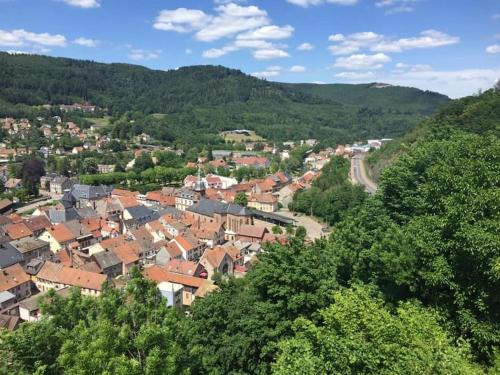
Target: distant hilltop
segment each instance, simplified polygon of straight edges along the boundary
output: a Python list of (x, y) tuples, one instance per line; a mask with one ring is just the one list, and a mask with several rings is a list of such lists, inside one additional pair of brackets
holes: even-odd
[(393, 85), (385, 83), (374, 83), (369, 86), (371, 88), (383, 88), (392, 87)]

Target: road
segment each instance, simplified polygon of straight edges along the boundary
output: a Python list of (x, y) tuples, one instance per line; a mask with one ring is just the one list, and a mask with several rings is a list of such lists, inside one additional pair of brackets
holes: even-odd
[(364, 157), (364, 154), (356, 154), (351, 159), (351, 180), (355, 183), (361, 185), (365, 187), (365, 191), (370, 194), (374, 194), (377, 190), (377, 186), (367, 175), (364, 165), (363, 161)]
[(61, 196), (56, 194), (43, 194), (43, 195), (46, 199), (30, 203), (16, 209), (16, 213), (21, 214), (29, 212), (34, 210), (39, 207), (46, 205), (50, 203), (54, 200), (59, 200)]

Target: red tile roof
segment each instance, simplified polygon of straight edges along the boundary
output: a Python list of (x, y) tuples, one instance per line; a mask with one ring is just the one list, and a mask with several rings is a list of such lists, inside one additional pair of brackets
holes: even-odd
[(258, 226), (250, 225), (242, 225), (239, 230), (237, 234), (240, 236), (250, 237), (254, 238), (263, 239), (265, 234), (269, 232), (267, 228)]
[(183, 248), (183, 250), (187, 251), (193, 248), (194, 246), (182, 235), (179, 235), (173, 239)]
[(34, 216), (24, 220), (24, 222), (28, 227), (30, 229), (33, 231), (38, 231), (49, 228), (51, 225), (51, 223), (46, 216)]
[(23, 238), (32, 236), (34, 234), (33, 233), (25, 223), (17, 223), (15, 224), (10, 224), (5, 227), (5, 230), (11, 239), (15, 240)]
[(114, 196), (130, 196), (134, 197), (139, 193), (135, 191), (133, 192), (128, 190), (122, 189), (115, 189), (117, 188), (113, 189), (112, 194)]
[(211, 265), (215, 268), (219, 266), (223, 260), (227, 253), (223, 248), (219, 247), (212, 249), (207, 249), (202, 256), (200, 260), (206, 259), (209, 263)]
[(168, 272), (172, 272), (182, 274), (189, 276), (193, 276), (195, 274), (197, 267), (197, 263), (180, 259), (171, 259), (164, 267)]
[(117, 247), (113, 250), (112, 250), (125, 265), (136, 263), (139, 261), (139, 257), (134, 249), (134, 247), (129, 244), (124, 244)]
[(195, 288), (200, 288), (206, 280), (198, 277), (188, 276), (172, 272), (169, 272), (164, 269), (157, 266), (154, 266), (147, 268), (143, 271), (143, 275), (147, 278), (154, 281), (158, 283), (165, 281), (179, 284)]
[(48, 229), (47, 230), (58, 243), (65, 243), (76, 239), (75, 235), (72, 232), (69, 228), (64, 225), (64, 223), (60, 223)]
[(253, 193), (248, 200), (251, 201), (262, 203), (266, 203), (271, 204), (277, 203), (278, 199), (274, 194), (268, 193), (259, 194)]
[(175, 242), (170, 242), (165, 246), (166, 250), (170, 255), (173, 258), (177, 258), (181, 256), (182, 256), (182, 251), (179, 247)]
[(0, 270), (0, 292), (8, 290), (30, 281), (30, 278), (19, 264), (16, 264), (9, 267), (3, 268), (5, 269)]
[(103, 283), (106, 281), (107, 277), (104, 275), (92, 272), (67, 267), (61, 264), (58, 264), (46, 261), (40, 270), (37, 275), (37, 279), (47, 280), (56, 283), (88, 289), (100, 291)]

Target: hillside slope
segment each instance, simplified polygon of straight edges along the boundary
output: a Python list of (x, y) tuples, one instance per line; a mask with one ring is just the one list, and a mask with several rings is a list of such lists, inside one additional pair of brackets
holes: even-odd
[(379, 150), (372, 152), (366, 159), (366, 164), (373, 179), (378, 180), (383, 169), (415, 145), (419, 141), (429, 138), (439, 138), (448, 137), (451, 133), (460, 132), (478, 134), (489, 134), (500, 135), (500, 91), (492, 89), (479, 96), (471, 96), (450, 102), (447, 106), (441, 109), (430, 119), (423, 122), (403, 136), (385, 145)]
[(139, 66), (124, 64), (107, 64), (63, 58), (31, 55), (12, 55), (0, 52), (0, 115), (19, 115), (31, 110), (29, 106), (87, 101), (107, 109), (111, 115), (119, 115), (129, 111), (138, 111), (145, 114), (166, 113), (165, 123), (179, 126), (188, 131), (204, 130), (213, 134), (219, 131), (239, 127), (249, 128), (268, 138), (278, 140), (312, 137), (344, 142), (370, 137), (392, 137), (403, 134), (449, 99), (442, 95), (410, 88), (394, 87), (377, 89), (369, 85), (317, 85), (285, 84), (270, 82), (246, 75), (240, 71), (219, 66), (195, 66), (166, 71), (153, 70)]
[(445, 104), (449, 99), (445, 96), (441, 94), (429, 91), (424, 91), (414, 88), (371, 83), (369, 84), (295, 84), (291, 85), (292, 89), (296, 90), (325, 99), (335, 101), (346, 105), (359, 106), (364, 106), (370, 108), (389, 108), (397, 111), (410, 110), (420, 111), (422, 113), (431, 114), (435, 111), (436, 103), (441, 104)]

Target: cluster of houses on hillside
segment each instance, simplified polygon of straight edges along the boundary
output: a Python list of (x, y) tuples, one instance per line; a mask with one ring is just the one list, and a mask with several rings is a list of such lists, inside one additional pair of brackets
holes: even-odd
[[(201, 298), (217, 287), (211, 279), (215, 274), (242, 276), (250, 269), (266, 243), (287, 242), (286, 235), (277, 235), (270, 232), (268, 223), (262, 221), (255, 214), (259, 210), (273, 212), (277, 198), (273, 195), (278, 189), (291, 183), (290, 176), (280, 173), (242, 185), (233, 180), (211, 175), (202, 178), (200, 173), (195, 177), (189, 176), (182, 188), (165, 188), (144, 195), (107, 186), (91, 186), (72, 183), (66, 179), (54, 178), (48, 182), (51, 188), (63, 193), (57, 204), (39, 207), (30, 216), (22, 217), (14, 213), (0, 215), (0, 327), (15, 329), (21, 321), (36, 321), (41, 317), (36, 300), (52, 288), (64, 297), (69, 287), (78, 287), (84, 295), (99, 296), (104, 281), (118, 286), (126, 281), (132, 267), (139, 267), (145, 276), (155, 282), (170, 306), (189, 307), (195, 298)], [(234, 203), (234, 196), (239, 191), (248, 192), (248, 208)]]
[(377, 139), (367, 140), (367, 142), (363, 144), (361, 143), (357, 143), (350, 145), (340, 145), (336, 148), (335, 153), (336, 155), (345, 156), (351, 156), (355, 154), (365, 153), (371, 150), (375, 150), (380, 149), (381, 146), (393, 140), (389, 138), (384, 138), (382, 139)]

